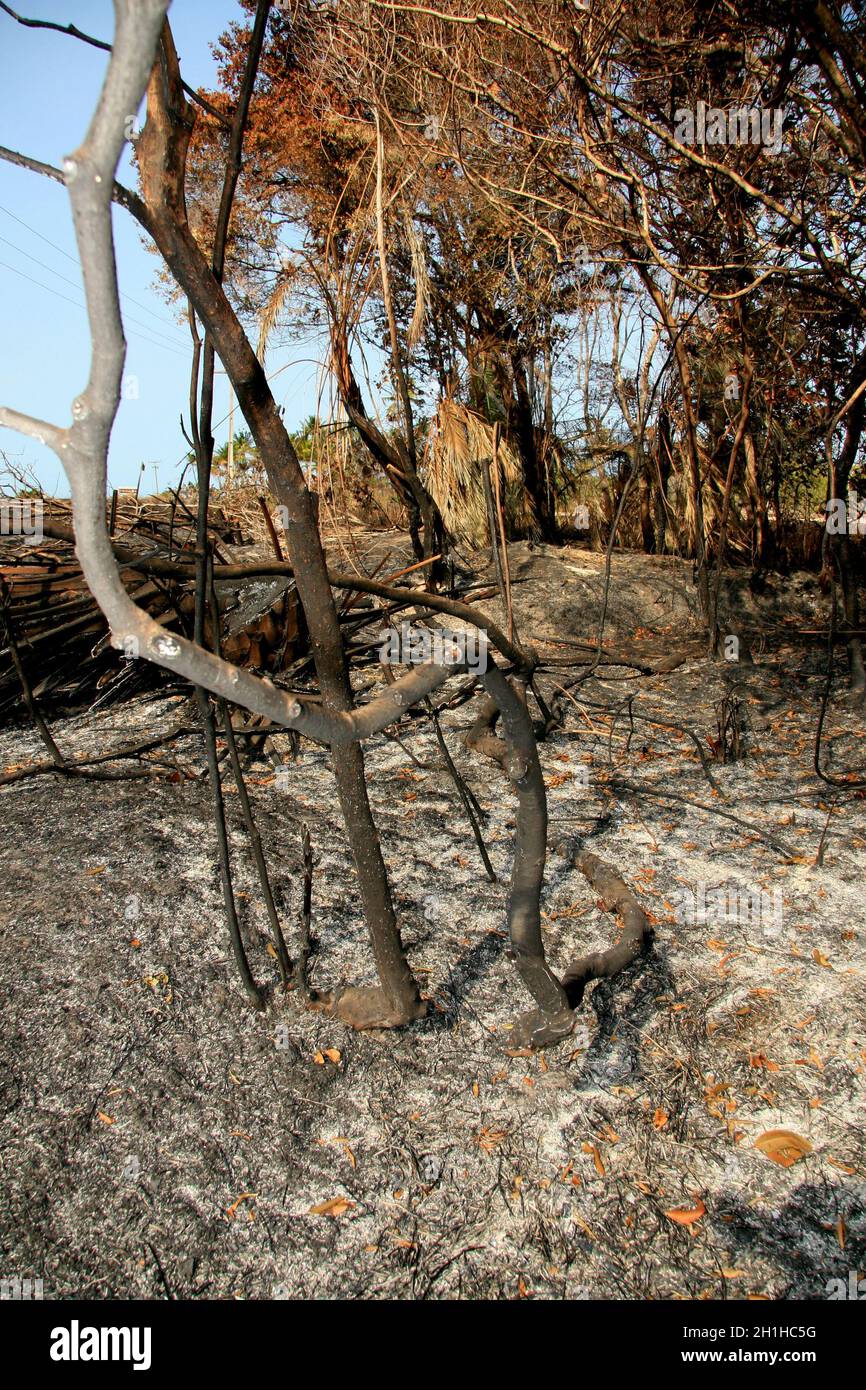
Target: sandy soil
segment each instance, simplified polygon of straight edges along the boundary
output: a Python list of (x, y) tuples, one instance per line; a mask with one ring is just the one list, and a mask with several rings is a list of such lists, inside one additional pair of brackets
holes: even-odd
[[(543, 1056), (510, 1055), (508, 1025), (528, 1004), (505, 949), (505, 905), (515, 803), (502, 774), (462, 748), (472, 703), (442, 719), (454, 758), (485, 810), (484, 835), (499, 881), (490, 884), (428, 722), (405, 720), (398, 743), (380, 736), (367, 747), (370, 786), (411, 961), (435, 1007), (431, 1018), (401, 1033), (357, 1035), (305, 1005), (299, 990), (281, 996), (237, 798), (227, 791), (233, 857), (256, 977), (271, 987), (268, 1013), (248, 1009), (229, 958), (199, 735), (182, 737), (146, 780), (77, 783), (38, 775), (1, 790), (0, 985), (3, 994), (1, 1272), (43, 1278), (46, 1297), (826, 1298), (828, 1281), (865, 1269), (863, 1086), (866, 1064), (863, 888), (866, 844), (862, 792), (822, 785), (810, 766), (825, 654), (788, 636), (825, 612), (813, 578), (794, 575), (755, 598), (737, 578), (725, 586), (731, 621), (755, 660), (715, 664), (699, 658), (662, 677), (605, 667), (567, 697), (564, 726), (540, 747), (549, 792), (550, 852), (544, 899), (546, 941), (555, 966), (612, 940), (617, 929), (569, 858), (583, 840), (622, 873), (656, 923), (655, 950), (619, 978), (590, 990), (573, 1037)], [(284, 778), (265, 760), (250, 768), (250, 788), (291, 950), (298, 948), (301, 824), (309, 825), (314, 848), (314, 982), (322, 988), (374, 978), (326, 752), (306, 743)], [(532, 640), (592, 637), (600, 592), (599, 556), (513, 547), (512, 570), (519, 629)], [(616, 556), (608, 633), (672, 647), (689, 635), (695, 606), (690, 567), (645, 557)], [(67, 754), (103, 751), (192, 716), (183, 698), (168, 693), (56, 722), (55, 734)], [(862, 714), (848, 707), (839, 681), (824, 732), (824, 765), (841, 779), (866, 766)], [(705, 773), (689, 735), (652, 719), (692, 729), (709, 755), (720, 699), (732, 693), (743, 703), (745, 758)], [(0, 732), (0, 764), (10, 768), (44, 756), (31, 728)], [(778, 1163), (755, 1141), (779, 1129), (805, 1142), (782, 1148)], [(546, 692), (577, 673), (558, 668), (543, 678)], [(358, 677), (364, 687), (382, 676), (375, 664)], [(729, 915), (718, 909), (717, 888), (729, 890)], [(689, 912), (702, 892), (708, 913)]]

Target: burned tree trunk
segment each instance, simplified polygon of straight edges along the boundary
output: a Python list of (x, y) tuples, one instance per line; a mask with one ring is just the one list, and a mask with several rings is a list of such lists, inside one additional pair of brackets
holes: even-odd
[[(420, 477), (413, 451), (392, 442), (368, 415), (352, 365), (347, 333), (335, 307), (329, 303), (331, 318), (331, 361), (341, 400), (349, 418), (375, 462), (380, 466), (407, 510), (409, 530), (414, 554), (419, 561), (442, 554), (446, 546), (446, 531), (440, 511)], [(431, 581), (441, 577), (444, 568), (438, 563), (430, 569)], [(411, 406), (407, 397), (406, 407), (411, 414)]]
[[(85, 142), (65, 163), (92, 335), (91, 371), (85, 390), (74, 402), (68, 429), (0, 407), (0, 423), (47, 443), (61, 459), (70, 480), (77, 551), (86, 580), (110, 625), (114, 646), (133, 639), (140, 655), (219, 697), (328, 744), (333, 751), (338, 793), (357, 870), (380, 986), (372, 990), (348, 990), (333, 1003), (336, 1015), (357, 1026), (397, 1026), (427, 1012), (402, 950), (378, 838), (367, 796), (361, 740), (384, 728), (468, 664), (457, 643), (442, 660), (416, 666), (363, 707), (354, 708), (331, 586), (304, 476), (260, 364), (222, 288), (218, 260), (209, 264), (189, 228), (185, 203), (185, 166), (192, 121), (165, 12), (168, 0), (115, 0), (117, 30), (102, 93)], [(289, 557), (306, 615), (323, 702), (299, 698), (232, 665), (200, 643), (169, 632), (132, 601), (123, 584), (106, 523), (105, 496), (109, 439), (120, 401), (125, 350), (112, 237), (111, 200), (122, 201), (149, 232), (205, 328), (209, 347), (223, 361), (265, 464), (272, 489), (285, 510)], [(518, 969), (539, 1007), (514, 1033), (536, 1047), (565, 1036), (574, 1024), (567, 993), (545, 961), (540, 929), (540, 893), (546, 853), (546, 796), (532, 725), (524, 704), (495, 663), (478, 669), (478, 677), (497, 707), (505, 736), (501, 761), (518, 794), (519, 807), (508, 925)], [(113, 183), (130, 113), (148, 90), (148, 119), (138, 145), (144, 201)], [(526, 678), (536, 662), (473, 609), (424, 593), (422, 606), (471, 618)], [(240, 120), (233, 129), (231, 159), (239, 159)], [(259, 0), (258, 19), (267, 14), (270, 0)], [(31, 161), (31, 166), (55, 178), (58, 172)]]
[[(345, 668), (342, 641), (320, 541), (304, 476), (261, 366), (216, 277), (212, 273), (191, 232), (185, 212), (185, 162), (194, 111), (184, 98), (173, 39), (166, 21), (160, 41), (160, 57), (148, 84), (148, 116), (137, 147), (148, 227), (169, 268), (194, 305), (228, 373), (266, 469), (271, 489), (286, 511), (286, 540), (311, 638), (311, 644), (326, 712), (349, 712), (353, 701)], [(417, 985), (405, 961), (379, 841), (367, 795), (362, 750), (355, 744), (334, 760), (338, 794), (357, 871), (365, 914), (384, 994), (388, 1021), (405, 1022), (423, 1012)]]

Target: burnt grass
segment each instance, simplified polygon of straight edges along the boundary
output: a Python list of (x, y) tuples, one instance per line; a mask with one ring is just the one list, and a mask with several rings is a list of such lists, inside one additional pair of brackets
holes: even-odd
[[(455, 761), (485, 812), (483, 832), (499, 881), (489, 883), (428, 719), (416, 717), (366, 745), (370, 787), (409, 957), (432, 1007), (431, 1017), (401, 1032), (356, 1034), (305, 1003), (301, 989), (281, 993), (237, 796), (225, 781), (229, 831), (243, 924), (257, 980), (268, 986), (268, 1011), (255, 1014), (240, 989), (228, 946), (200, 734), (194, 731), (152, 755), (149, 779), (90, 781), (34, 776), (2, 788), (0, 930), (2, 1165), (0, 1272), (43, 1278), (46, 1298), (400, 1298), (825, 1299), (828, 1281), (866, 1265), (864, 1118), (864, 800), (843, 781), (866, 768), (863, 713), (846, 699), (842, 652), (823, 737), (823, 765), (843, 786), (827, 787), (812, 771), (814, 733), (826, 669), (826, 649), (794, 633), (826, 622), (827, 602), (810, 575), (772, 580), (759, 596), (731, 574), (724, 602), (745, 649), (735, 664), (693, 656), (667, 675), (606, 666), (570, 692), (562, 725), (540, 747), (549, 795), (549, 855), (543, 903), (546, 946), (555, 968), (614, 940), (617, 928), (570, 860), (582, 842), (622, 873), (656, 926), (654, 950), (617, 978), (590, 988), (572, 1038), (543, 1055), (512, 1055), (508, 1025), (529, 1004), (506, 952), (505, 905), (516, 806), (501, 771), (463, 748), (474, 702), (447, 711), (442, 722)], [(268, 759), (253, 761), (247, 779), (289, 945), (297, 957), (302, 895), (301, 826), (313, 841), (313, 983), (321, 990), (374, 979), (326, 749), (306, 743), (280, 780)], [(568, 655), (553, 639), (592, 640), (600, 596), (600, 556), (514, 547), (511, 561), (519, 631), (548, 654)], [(645, 639), (670, 652), (689, 637), (695, 618), (690, 569), (668, 560), (615, 556), (606, 641)], [(195, 717), (185, 696), (163, 691), (53, 722), (66, 754), (100, 753)], [(702, 885), (777, 895), (781, 915), (701, 921), (677, 910), (677, 891)], [(738, 698), (744, 756), (707, 774), (688, 735), (652, 719), (692, 729), (710, 757), (720, 700)], [(0, 731), (0, 762), (8, 770), (45, 757), (31, 726)], [(755, 1140), (781, 1128), (805, 1141), (790, 1167), (774, 1161)], [(557, 666), (541, 679), (546, 694), (579, 672)], [(359, 689), (382, 679), (374, 663), (358, 674)]]

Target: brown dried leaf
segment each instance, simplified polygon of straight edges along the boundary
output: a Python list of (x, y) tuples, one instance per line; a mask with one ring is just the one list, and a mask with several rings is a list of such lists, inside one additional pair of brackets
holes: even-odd
[(771, 1072), (776, 1072), (780, 1070), (779, 1064), (776, 1063), (767, 1058), (763, 1053), (749, 1053), (749, 1064), (752, 1068), (759, 1069), (764, 1069)]
[(855, 1175), (857, 1169), (829, 1155), (827, 1160), (829, 1164), (843, 1172), (847, 1175)]
[(706, 1208), (703, 1200), (698, 1199), (696, 1206), (691, 1209), (676, 1208), (665, 1212), (667, 1218), (680, 1225), (689, 1226), (700, 1220), (706, 1213)]
[(756, 1139), (755, 1144), (768, 1158), (786, 1168), (791, 1166), (812, 1151), (812, 1146), (807, 1140), (789, 1130), (772, 1130), (764, 1133)]
[(507, 1131), (488, 1128), (482, 1129), (477, 1137), (477, 1142), (482, 1149), (487, 1152), (491, 1152), (494, 1148), (504, 1141), (507, 1136)]
[(355, 1204), (344, 1197), (337, 1197), (313, 1206), (309, 1210), (309, 1214), (323, 1216), (339, 1217), (349, 1210), (353, 1209)]
[(583, 1152), (592, 1155), (595, 1168), (599, 1176), (604, 1177), (606, 1172), (604, 1164), (597, 1146), (593, 1144), (583, 1143), (582, 1148)]
[(226, 1210), (226, 1215), (231, 1219), (235, 1218), (240, 1204), (247, 1200), (255, 1200), (258, 1194), (251, 1192), (242, 1192), (239, 1196)]

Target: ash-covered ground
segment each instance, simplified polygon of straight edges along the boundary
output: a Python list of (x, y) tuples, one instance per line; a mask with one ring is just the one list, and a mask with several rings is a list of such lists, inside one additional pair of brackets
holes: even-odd
[[(590, 988), (573, 1037), (544, 1055), (512, 1055), (508, 1025), (530, 1004), (506, 955), (505, 912), (516, 802), (500, 770), (462, 747), (474, 703), (446, 712), (442, 723), (457, 765), (487, 814), (482, 829), (499, 881), (489, 882), (429, 721), (416, 718), (366, 746), (370, 788), (410, 959), (433, 1006), (431, 1018), (398, 1033), (357, 1034), (305, 1005), (301, 990), (282, 994), (237, 796), (225, 782), (233, 863), (255, 976), (270, 987), (267, 1013), (250, 1010), (230, 960), (200, 735), (195, 731), (153, 754), (150, 780), (86, 781), (34, 776), (0, 789), (0, 986), (2, 990), (0, 1274), (43, 1278), (46, 1298), (827, 1298), (829, 1282), (866, 1266), (864, 803), (850, 779), (866, 770), (863, 714), (845, 700), (843, 659), (825, 724), (821, 764), (842, 786), (822, 784), (812, 769), (814, 735), (826, 667), (826, 650), (790, 634), (826, 621), (826, 602), (810, 576), (793, 576), (755, 596), (733, 577), (724, 591), (733, 630), (745, 635), (738, 663), (693, 658), (665, 676), (606, 666), (564, 697), (564, 725), (539, 747), (549, 793), (550, 849), (543, 904), (547, 950), (555, 968), (613, 941), (618, 930), (570, 859), (581, 839), (623, 875), (656, 925), (654, 951), (618, 977)], [(371, 960), (326, 751), (305, 742), (286, 775), (260, 760), (247, 779), (292, 955), (297, 955), (302, 892), (301, 831), (306, 822), (314, 844), (314, 985), (373, 982)], [(531, 641), (593, 640), (604, 562), (591, 553), (512, 548), (512, 574), (520, 635)], [(694, 605), (690, 568), (668, 560), (616, 555), (606, 635), (671, 651), (690, 639)], [(67, 756), (99, 753), (195, 718), (183, 696), (156, 696), (55, 722), (54, 734)], [(719, 700), (740, 699), (744, 757), (705, 771), (688, 730), (711, 758)], [(0, 733), (0, 764), (9, 771), (45, 757), (34, 731), (23, 725)], [(548, 697), (579, 672), (558, 666), (541, 679)], [(358, 685), (382, 678), (371, 665)]]

